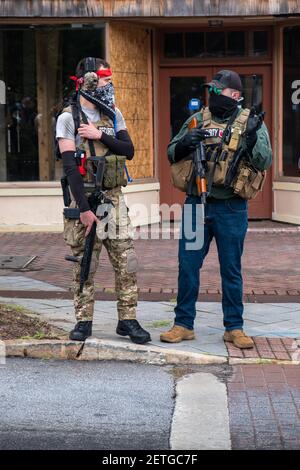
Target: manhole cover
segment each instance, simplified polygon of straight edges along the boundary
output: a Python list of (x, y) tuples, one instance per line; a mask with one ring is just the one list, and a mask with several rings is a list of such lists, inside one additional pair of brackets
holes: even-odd
[(26, 267), (38, 256), (33, 256), (5, 255), (7, 256), (0, 255), (0, 269), (21, 269)]

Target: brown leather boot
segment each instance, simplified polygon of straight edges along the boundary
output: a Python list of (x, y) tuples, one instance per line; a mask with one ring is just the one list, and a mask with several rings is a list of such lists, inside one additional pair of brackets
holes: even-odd
[(174, 325), (170, 330), (160, 335), (160, 339), (162, 342), (177, 343), (181, 342), (183, 340), (191, 340), (195, 339), (195, 335), (193, 330), (190, 330), (184, 327), (176, 325)]
[(244, 333), (244, 331), (240, 329), (234, 329), (236, 330), (226, 331), (225, 332), (223, 337), (224, 341), (232, 342), (235, 346), (242, 349), (245, 348), (251, 348), (255, 345), (252, 339)]

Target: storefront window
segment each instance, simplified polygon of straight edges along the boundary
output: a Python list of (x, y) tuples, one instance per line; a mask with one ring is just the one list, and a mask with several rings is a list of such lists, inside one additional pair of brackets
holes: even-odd
[(104, 31), (102, 25), (75, 25), (74, 28), (65, 26), (52, 27), (48, 26), (34, 26), (28, 27), (6, 26), (0, 29), (0, 79), (4, 84), (6, 105), (0, 105), (0, 181), (38, 181), (57, 180), (61, 174), (61, 162), (55, 162), (54, 146), (55, 115), (61, 107), (64, 98), (74, 90), (74, 82), (70, 81), (69, 76), (74, 74), (76, 65), (80, 59), (86, 56), (104, 57)]
[(0, 62), (0, 77), (5, 85), (6, 97), (6, 105), (1, 111), (0, 164), (0, 181), (14, 181), (18, 180), (25, 181), (37, 180), (39, 173), (38, 148), (36, 80), (36, 60), (35, 35), (33, 31), (29, 29), (25, 31), (0, 31), (0, 45), (1, 49)]
[(206, 34), (206, 53), (207, 57), (223, 57), (225, 54), (225, 33), (223, 32), (211, 32), (207, 33)]
[(228, 32), (227, 41), (227, 54), (231, 56), (244, 56), (246, 48), (245, 47), (245, 33), (242, 31), (231, 31), (233, 32)]
[(171, 77), (170, 84), (170, 92), (171, 100), (170, 104), (171, 108), (171, 121), (170, 138), (174, 137), (179, 131), (184, 121), (190, 116), (189, 106), (189, 101), (193, 98), (199, 98), (204, 104), (204, 96), (205, 90), (203, 86), (206, 81), (206, 77), (188, 77), (185, 76), (181, 77)]
[(249, 37), (249, 55), (258, 57), (259, 56), (265, 56), (268, 54), (269, 42), (269, 35), (268, 31), (261, 30), (263, 31), (256, 31), (250, 32)]
[(181, 33), (170, 33), (165, 35), (164, 53), (166, 57), (171, 58), (178, 58), (183, 57), (184, 54), (183, 49), (183, 34)]
[(283, 176), (296, 176), (300, 177), (300, 27), (290, 27), (284, 29), (284, 53), (283, 76)]
[(228, 57), (249, 57), (253, 56), (260, 57), (270, 56), (269, 31), (265, 30), (244, 31), (244, 30), (223, 31), (213, 30), (215, 31), (199, 32), (194, 31), (188, 32), (170, 32), (164, 34), (164, 58), (169, 59), (195, 58)]
[(185, 37), (186, 55), (188, 57), (203, 57), (205, 49), (204, 44), (204, 33), (201, 33), (194, 32), (190, 33), (186, 33)]

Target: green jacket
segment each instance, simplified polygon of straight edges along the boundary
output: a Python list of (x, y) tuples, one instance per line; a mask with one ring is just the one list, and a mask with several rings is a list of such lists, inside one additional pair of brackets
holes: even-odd
[[(257, 170), (264, 170), (270, 167), (272, 163), (272, 150), (269, 136), (267, 128), (263, 122), (261, 127), (257, 132), (257, 141), (252, 151), (252, 155), (249, 155), (250, 162)], [(187, 119), (176, 136), (169, 143), (167, 152), (170, 163), (174, 163), (174, 154), (176, 145), (184, 136), (188, 131), (188, 125), (192, 118), (196, 117), (199, 124), (202, 124), (202, 113), (198, 112)], [(227, 199), (233, 197), (234, 195), (233, 189), (222, 186), (217, 187), (213, 185), (211, 191), (210, 196), (219, 199)], [(225, 123), (229, 119), (223, 120), (213, 117), (214, 121), (221, 123)], [(240, 145), (246, 148), (245, 139), (243, 139)]]

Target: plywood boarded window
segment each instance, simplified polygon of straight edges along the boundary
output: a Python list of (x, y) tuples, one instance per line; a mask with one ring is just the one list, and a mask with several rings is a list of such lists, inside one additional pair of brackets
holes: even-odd
[(130, 174), (134, 179), (145, 178), (152, 178), (154, 175), (153, 163), (152, 118), (151, 57), (151, 51), (150, 34), (148, 30), (142, 27), (127, 24), (121, 23), (113, 23), (109, 25), (109, 59), (113, 74), (113, 81), (116, 91), (116, 104), (124, 115), (127, 126), (135, 147), (135, 154), (134, 159), (127, 164)]

